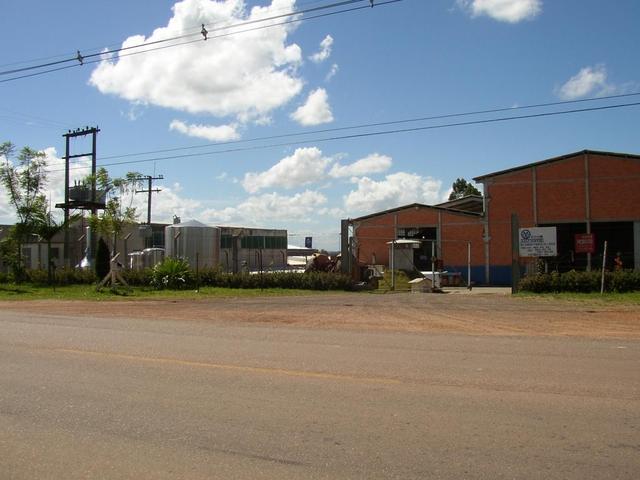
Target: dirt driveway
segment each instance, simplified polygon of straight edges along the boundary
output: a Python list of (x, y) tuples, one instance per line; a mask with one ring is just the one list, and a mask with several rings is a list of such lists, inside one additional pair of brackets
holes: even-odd
[(211, 322), (258, 323), (269, 325), (284, 325), (317, 328), (454, 333), (478, 335), (577, 336), (596, 338), (615, 338), (640, 339), (640, 306), (561, 301), (550, 299), (516, 298), (497, 292), (482, 294), (418, 294), (404, 293), (388, 294), (342, 293), (322, 295), (242, 298), (204, 298), (196, 300), (128, 300), (103, 302), (85, 301), (38, 301), (4, 302), (0, 304), (3, 309), (27, 311), (39, 314), (72, 315), (91, 317), (124, 317), (158, 319), (181, 319)]

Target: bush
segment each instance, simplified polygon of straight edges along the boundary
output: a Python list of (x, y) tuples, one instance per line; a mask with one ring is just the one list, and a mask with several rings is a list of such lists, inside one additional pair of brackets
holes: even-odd
[[(585, 272), (572, 270), (568, 272), (560, 274), (556, 272), (549, 274), (539, 274), (528, 276), (522, 279), (519, 285), (520, 290), (536, 293), (569, 292), (582, 293), (599, 292), (601, 288), (601, 272), (597, 271)], [(640, 290), (640, 272), (628, 271), (605, 272), (604, 290), (607, 292), (618, 292), (620, 293)]]
[(122, 269), (120, 273), (125, 281), (131, 286), (148, 286), (152, 284), (153, 272), (152, 268), (148, 268), (141, 270), (134, 270)]
[(153, 268), (151, 275), (151, 285), (157, 289), (181, 289), (189, 287), (193, 284), (193, 274), (189, 264), (185, 259), (168, 257)]
[(110, 252), (108, 247), (106, 243), (102, 237), (100, 237), (97, 246), (95, 258), (95, 272), (98, 279), (101, 280), (110, 272)]
[(199, 272), (199, 285), (226, 288), (270, 288), (316, 290), (351, 290), (352, 282), (349, 276), (335, 273), (319, 272), (300, 273), (292, 272), (276, 272), (260, 274), (236, 273), (226, 273), (218, 269), (204, 269)]

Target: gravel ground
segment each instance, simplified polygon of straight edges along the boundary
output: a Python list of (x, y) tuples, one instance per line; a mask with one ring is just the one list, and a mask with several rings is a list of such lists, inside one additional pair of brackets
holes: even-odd
[(238, 324), (245, 323), (297, 326), (315, 328), (471, 334), (469, 335), (571, 336), (595, 338), (617, 338), (640, 339), (640, 306), (564, 301), (551, 299), (510, 297), (504, 289), (475, 289), (471, 294), (458, 290), (443, 294), (421, 294), (401, 293), (389, 294), (341, 293), (322, 295), (270, 297), (206, 298), (195, 300), (128, 300), (108, 302), (82, 301), (38, 301), (2, 302), (2, 309), (26, 311), (36, 314), (158, 319), (184, 319)]

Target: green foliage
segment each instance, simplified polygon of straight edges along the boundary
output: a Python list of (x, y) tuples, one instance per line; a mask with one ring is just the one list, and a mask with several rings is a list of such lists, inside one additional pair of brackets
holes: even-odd
[(189, 287), (193, 284), (193, 274), (188, 262), (184, 259), (178, 258), (166, 257), (164, 261), (158, 264), (153, 268), (151, 276), (151, 285), (157, 289), (181, 289)]
[(299, 273), (295, 272), (275, 272), (260, 274), (251, 274), (247, 273), (229, 274), (217, 269), (205, 269), (199, 273), (200, 285), (205, 286), (242, 289), (255, 288), (271, 288), (313, 290), (352, 290), (352, 282), (349, 276), (336, 273), (320, 272)]
[(19, 235), (15, 233), (16, 227), (15, 225), (11, 227), (10, 226), (8, 235), (0, 243), (0, 253), (4, 262), (9, 268), (9, 272), (10, 281), (20, 284), (26, 280), (26, 270), (20, 254), (20, 243), (18, 239)]
[(467, 181), (463, 178), (457, 178), (452, 185), (452, 191), (449, 196), (448, 200), (455, 200), (466, 196), (473, 195), (481, 195), (480, 191), (470, 182)]
[[(28, 228), (32, 227), (36, 215), (46, 209), (46, 198), (44, 191), (47, 182), (45, 154), (27, 147), (22, 148), (19, 153), (15, 156), (15, 146), (8, 141), (0, 145), (0, 157), (4, 157), (4, 164), (0, 165), (0, 182), (5, 187), (10, 203), (14, 207), (19, 223)], [(17, 165), (13, 163), (12, 158), (17, 161)]]
[(91, 184), (95, 181), (97, 189), (108, 193), (104, 210), (98, 215), (92, 215), (89, 220), (90, 225), (93, 229), (107, 236), (119, 237), (126, 226), (134, 223), (137, 219), (138, 215), (135, 207), (132, 208), (133, 196), (140, 185), (140, 174), (136, 172), (128, 172), (124, 178), (111, 178), (105, 168), (100, 168), (95, 177), (89, 176), (83, 182)]
[(98, 241), (96, 252), (95, 261), (95, 271), (96, 275), (99, 280), (103, 279), (110, 271), (110, 252), (108, 247), (106, 243), (101, 236)]
[(27, 147), (22, 148), (19, 153), (15, 154), (15, 147), (11, 142), (0, 143), (0, 158), (4, 161), (0, 166), (0, 183), (4, 188), (10, 204), (15, 210), (17, 222), (10, 230), (1, 248), (5, 262), (9, 265), (15, 281), (19, 283), (25, 279), (25, 270), (21, 256), (21, 245), (33, 234), (38, 234), (38, 227), (48, 211), (45, 189), (47, 183), (45, 154)]
[[(54, 279), (55, 285), (87, 285), (95, 283), (96, 279), (94, 272), (89, 270), (73, 269), (70, 268), (66, 269), (56, 269)], [(44, 286), (50, 284), (50, 280), (49, 271), (42, 269), (25, 270), (24, 282), (39, 286)], [(11, 275), (0, 278), (0, 283), (12, 283), (13, 279)]]
[[(585, 272), (572, 270), (568, 272), (560, 274), (556, 272), (548, 274), (540, 274), (528, 276), (522, 279), (519, 286), (521, 290), (536, 293), (546, 293), (569, 292), (580, 293), (599, 292), (601, 287), (601, 272), (597, 271)], [(627, 292), (640, 291), (640, 272), (625, 270), (627, 271), (605, 272), (604, 290), (607, 292)]]
[(125, 281), (131, 286), (148, 286), (152, 284), (152, 278), (153, 270), (150, 268), (140, 270), (134, 270), (124, 269), (120, 271), (120, 273)]

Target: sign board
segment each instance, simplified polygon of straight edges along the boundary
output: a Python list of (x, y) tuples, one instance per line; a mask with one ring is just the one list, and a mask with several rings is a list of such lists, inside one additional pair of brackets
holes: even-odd
[(592, 254), (596, 252), (596, 247), (595, 234), (591, 233), (582, 233), (580, 234), (575, 234), (575, 247), (574, 249), (575, 253), (592, 253)]
[(557, 234), (556, 227), (534, 227), (530, 228), (519, 228), (519, 254), (523, 257), (550, 257), (557, 256)]
[(305, 237), (305, 248), (312, 248), (312, 237)]

